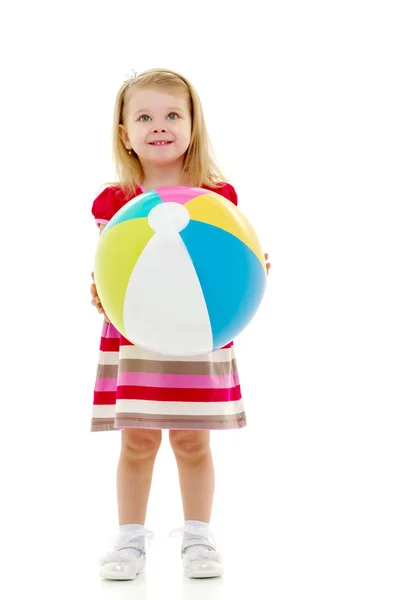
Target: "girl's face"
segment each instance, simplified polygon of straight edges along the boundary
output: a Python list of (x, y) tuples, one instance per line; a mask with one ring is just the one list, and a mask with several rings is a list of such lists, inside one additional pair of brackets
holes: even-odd
[(170, 93), (152, 88), (133, 90), (125, 106), (124, 119), (125, 127), (120, 125), (120, 135), (126, 147), (132, 147), (138, 156), (143, 166), (147, 164), (163, 164), (174, 163), (182, 158), (189, 146), (191, 135), (191, 118), (187, 96), (183, 95), (174, 95)]

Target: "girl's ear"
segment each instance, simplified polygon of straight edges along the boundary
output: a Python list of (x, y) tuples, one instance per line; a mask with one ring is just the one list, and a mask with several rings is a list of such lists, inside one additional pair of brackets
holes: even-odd
[(119, 125), (119, 136), (125, 145), (130, 142), (129, 141), (129, 140), (126, 129), (125, 128), (123, 125)]

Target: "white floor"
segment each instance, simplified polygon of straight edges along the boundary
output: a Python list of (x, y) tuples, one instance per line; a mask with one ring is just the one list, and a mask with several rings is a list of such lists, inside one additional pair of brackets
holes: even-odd
[[(398, 599), (399, 584), (395, 574), (399, 572), (398, 554), (393, 549), (393, 539), (389, 531), (379, 533), (364, 520), (364, 533), (355, 531), (360, 522), (352, 529), (348, 523), (336, 524), (334, 515), (326, 514), (326, 523), (319, 522), (320, 530), (304, 513), (305, 522), (292, 528), (281, 522), (266, 535), (267, 520), (260, 524), (260, 533), (253, 532), (246, 536), (228, 536), (223, 545), (226, 572), (222, 578), (194, 580), (184, 578), (179, 554), (180, 538), (167, 538), (167, 531), (162, 532), (149, 548), (146, 573), (131, 582), (102, 581), (98, 575), (97, 557), (103, 550), (93, 537), (90, 544), (87, 536), (81, 535), (77, 543), (72, 542), (74, 535), (69, 533), (48, 539), (47, 550), (36, 551), (38, 544), (29, 546), (29, 537), (21, 534), (19, 538), (22, 552), (9, 557), (17, 571), (14, 577), (9, 576), (8, 562), (3, 562), (0, 597), (22, 600), (34, 598), (69, 600), (133, 599), (138, 600), (252, 600), (310, 600), (359, 600)], [(40, 547), (46, 546), (43, 540), (39, 540)]]
[[(0, 598), (24, 600), (56, 598), (62, 600), (138, 599), (143, 600), (313, 600), (399, 600), (399, 523), (397, 477), (392, 464), (374, 459), (373, 441), (362, 443), (362, 454), (350, 451), (355, 439), (350, 434), (335, 442), (335, 428), (307, 436), (290, 419), (290, 430), (275, 416), (264, 445), (251, 429), (213, 436), (216, 487), (211, 527), (224, 560), (225, 573), (222, 578), (191, 580), (184, 577), (180, 555), (181, 537), (167, 537), (171, 530), (182, 525), (182, 508), (176, 467), (166, 434), (156, 462), (146, 524), (156, 534), (149, 547), (146, 573), (132, 582), (103, 581), (99, 577), (98, 558), (111, 549), (118, 525), (116, 504), (115, 473), (119, 449), (118, 434), (91, 434), (73, 440), (69, 434), (58, 442), (69, 451), (64, 454), (49, 452), (46, 445), (36, 446), (33, 461), (24, 453), (7, 478), (10, 484), (6, 498), (10, 505), (3, 513), (1, 560)], [(57, 448), (56, 432), (46, 431), (51, 448)], [(381, 452), (386, 441), (380, 439)]]
[(91, 591), (90, 597), (97, 598), (105, 598), (109, 597), (125, 599), (134, 598), (140, 600), (164, 599), (201, 600), (213, 600), (219, 598), (233, 598), (237, 592), (238, 584), (232, 564), (228, 565), (224, 577), (199, 580), (189, 579), (184, 576), (179, 551), (181, 542), (180, 538), (168, 539), (165, 535), (164, 539), (155, 539), (148, 550), (148, 557), (145, 574), (139, 576), (134, 582), (118, 582), (101, 580), (95, 576), (97, 572), (97, 567), (93, 569), (94, 577), (86, 579), (87, 588), (82, 591), (87, 591), (86, 598)]

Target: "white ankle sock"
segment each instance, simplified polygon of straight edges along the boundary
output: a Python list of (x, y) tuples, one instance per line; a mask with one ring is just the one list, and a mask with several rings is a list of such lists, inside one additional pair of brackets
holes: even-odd
[[(186, 520), (185, 525), (189, 525), (199, 530), (199, 535), (206, 535), (209, 533), (210, 529), (209, 523), (193, 520)], [(189, 547), (185, 550), (185, 554), (196, 553), (197, 549), (203, 545), (200, 543)], [(194, 535), (185, 531), (184, 533), (183, 542), (188, 540), (193, 539)]]
[(204, 530), (205, 528), (208, 532), (209, 530), (209, 523), (195, 520), (186, 520), (185, 523), (185, 527), (186, 525), (190, 525), (193, 527)]
[[(145, 529), (143, 525), (139, 524), (127, 524), (119, 527), (120, 533), (126, 534), (130, 534), (142, 544), (144, 550), (145, 544), (145, 538), (144, 534), (140, 535)], [(135, 548), (124, 548), (124, 551), (136, 556), (139, 558), (142, 554), (141, 551)]]

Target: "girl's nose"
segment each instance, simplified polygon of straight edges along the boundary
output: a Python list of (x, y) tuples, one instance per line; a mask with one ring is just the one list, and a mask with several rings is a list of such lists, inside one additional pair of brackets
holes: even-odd
[(157, 133), (162, 132), (160, 133), (165, 133), (168, 131), (164, 128), (160, 130), (156, 128), (153, 128), (152, 131), (152, 133)]

